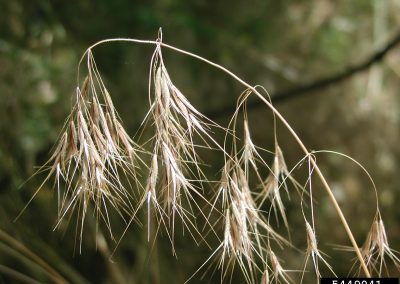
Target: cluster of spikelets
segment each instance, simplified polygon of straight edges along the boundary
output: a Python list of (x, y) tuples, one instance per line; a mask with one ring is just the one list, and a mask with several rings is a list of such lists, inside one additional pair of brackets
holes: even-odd
[[(159, 45), (152, 58), (149, 94), (150, 102), (150, 109), (143, 124), (150, 124), (154, 130), (154, 136), (146, 143), (150, 145), (150, 152), (151, 160), (148, 172), (147, 182), (144, 187), (144, 193), (138, 208), (147, 203), (148, 213), (148, 222), (150, 222), (151, 207), (155, 209), (157, 221), (167, 229), (167, 233), (173, 246), (175, 230), (175, 222), (178, 218), (189, 232), (196, 231), (194, 205), (201, 213), (201, 208), (198, 207), (196, 200), (200, 198), (205, 200), (202, 193), (202, 185), (205, 180), (205, 176), (202, 171), (198, 155), (196, 151), (197, 146), (194, 141), (195, 136), (208, 140), (217, 145), (210, 133), (210, 127), (216, 125), (195, 109), (177, 87), (172, 83), (163, 61)], [(154, 85), (154, 90), (150, 89)]]
[[(228, 127), (222, 128), (195, 109), (171, 80), (162, 57), (161, 42), (157, 40), (150, 66), (149, 91), (150, 108), (142, 124), (154, 131), (150, 138), (140, 146), (125, 131), (114, 107), (110, 95), (101, 78), (90, 48), (86, 53), (88, 73), (81, 87), (76, 89), (73, 108), (53, 153), (47, 164), (49, 172), (45, 182), (51, 177), (55, 177), (55, 186), (58, 192), (58, 219), (56, 227), (77, 214), (77, 232), (82, 243), (85, 216), (91, 211), (99, 221), (104, 222), (113, 237), (112, 226), (109, 215), (112, 209), (127, 222), (127, 230), (141, 208), (147, 211), (148, 233), (150, 237), (150, 222), (155, 222), (157, 227), (163, 227), (171, 242), (174, 255), (174, 240), (177, 220), (195, 238), (200, 236), (203, 242), (210, 231), (214, 233), (220, 244), (197, 272), (212, 260), (221, 271), (222, 280), (231, 278), (234, 267), (239, 267), (248, 283), (293, 283), (293, 278), (288, 272), (297, 273), (283, 268), (282, 263), (273, 250), (277, 247), (292, 246), (290, 242), (289, 224), (282, 195), (285, 191), (289, 199), (291, 189), (295, 189), (302, 199), (309, 197), (311, 210), (313, 206), (311, 187), (307, 190), (307, 184), (311, 185), (311, 169), (308, 182), (303, 186), (295, 180), (287, 166), (276, 135), (274, 151), (268, 151), (257, 146), (253, 141), (246, 111), (247, 98), (257, 90), (252, 87), (243, 92), (238, 101), (237, 108)], [(398, 268), (400, 260), (389, 246), (382, 220), (379, 213), (361, 250), (363, 260), (370, 269), (380, 275), (385, 266), (384, 255), (388, 256)], [(318, 263), (322, 262), (335, 274), (318, 247), (314, 219), (309, 222), (303, 213), (305, 221), (305, 238), (307, 242), (303, 272), (307, 271), (307, 263), (311, 256), (316, 277), (321, 277)], [(219, 182), (212, 181), (203, 172), (203, 163), (197, 151), (199, 147), (220, 151), (225, 158)], [(284, 223), (288, 233), (288, 238), (282, 236), (273, 229), (269, 221), (271, 214)], [(222, 146), (212, 137), (215, 129), (222, 129), (227, 135)], [(200, 214), (207, 224), (201, 229), (196, 220)], [(311, 154), (302, 159), (316, 166)], [(219, 217), (217, 222), (211, 219), (211, 215)]]
[(58, 194), (58, 220), (56, 224), (56, 229), (64, 219), (70, 220), (73, 214), (77, 213), (77, 232), (81, 243), (84, 223), (88, 211), (92, 210), (97, 219), (102, 219), (111, 233), (111, 225), (109, 215), (110, 208), (114, 209), (124, 218), (130, 216), (134, 210), (131, 193), (122, 183), (122, 175), (129, 176), (137, 182), (136, 169), (139, 158), (138, 154), (141, 150), (132, 140), (123, 127), (114, 108), (110, 95), (102, 80), (98, 71), (91, 52), (87, 56), (88, 73), (81, 88), (76, 89), (72, 111), (66, 122), (62, 133), (50, 159), (46, 164), (50, 169), (46, 181), (53, 175)]

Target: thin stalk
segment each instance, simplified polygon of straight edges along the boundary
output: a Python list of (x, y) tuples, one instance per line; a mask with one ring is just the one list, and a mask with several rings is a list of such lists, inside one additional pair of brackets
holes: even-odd
[(49, 275), (53, 280), (54, 281), (58, 283), (68, 283), (68, 281), (60, 274), (55, 270), (41, 258), (30, 250), (24, 245), (12, 237), (2, 230), (0, 228), (0, 239), (4, 240), (4, 241), (9, 243), (26, 256), (32, 260), (46, 271), (47, 271)]
[(0, 265), (0, 272), (3, 274), (8, 275), (14, 279), (21, 283), (35, 284), (39, 284), (41, 283), (32, 278), (28, 276), (23, 274), (20, 272), (3, 265)]
[[(307, 155), (311, 154), (293, 129), (286, 120), (280, 113), (257, 89), (246, 82), (235, 74), (224, 67), (205, 58), (195, 54), (158, 41), (148, 40), (142, 40), (126, 38), (115, 38), (113, 39), (108, 39), (97, 42), (88, 48), (82, 56), (78, 68), (78, 83), (79, 81), (79, 67), (86, 54), (93, 48), (103, 43), (116, 42), (130, 42), (147, 44), (158, 45), (192, 57), (211, 65), (229, 75), (234, 79), (247, 88), (253, 91), (273, 112), (286, 127), (292, 135), (304, 153)], [(344, 215), (330, 187), (315, 161), (311, 158), (311, 162), (315, 169), (315, 171), (319, 177), (342, 223), (359, 260), (364, 272), (367, 277), (372, 277), (363, 258), (360, 250)]]

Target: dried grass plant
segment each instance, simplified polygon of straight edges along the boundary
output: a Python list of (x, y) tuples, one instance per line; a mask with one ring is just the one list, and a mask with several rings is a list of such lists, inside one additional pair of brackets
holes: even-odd
[[(230, 71), (219, 65), (199, 56), (164, 43), (160, 32), (158, 39), (153, 41), (119, 38), (100, 41), (87, 49), (80, 62), (78, 72), (86, 61), (87, 74), (81, 86), (76, 89), (72, 110), (49, 160), (41, 170), (49, 169), (48, 175), (44, 182), (53, 177), (58, 196), (58, 214), (56, 227), (72, 218), (76, 218), (78, 238), (81, 244), (85, 218), (89, 211), (93, 212), (99, 222), (104, 222), (113, 238), (112, 224), (108, 215), (112, 209), (128, 222), (125, 232), (133, 226), (141, 209), (147, 212), (148, 237), (162, 230), (168, 235), (175, 255), (174, 238), (177, 233), (176, 222), (196, 240), (206, 243), (210, 233), (217, 237), (219, 244), (195, 273), (210, 265), (221, 271), (221, 282), (232, 277), (233, 270), (238, 267), (248, 283), (294, 283), (296, 272), (303, 279), (310, 257), (317, 280), (321, 275), (319, 263), (326, 265), (335, 274), (318, 245), (318, 235), (314, 220), (314, 207), (312, 177), (317, 176), (337, 213), (352, 246), (346, 249), (353, 252), (357, 261), (356, 273), (369, 277), (373, 275), (384, 275), (386, 266), (385, 258), (389, 258), (399, 270), (400, 261), (395, 251), (390, 248), (378, 205), (376, 215), (363, 247), (359, 247), (336, 199), (332, 190), (318, 166), (315, 156), (329, 151), (309, 151), (282, 115), (274, 108), (265, 89), (248, 84)], [(151, 45), (156, 48), (150, 61), (149, 80), (149, 109), (142, 124), (153, 131), (149, 140), (139, 144), (140, 136), (131, 137), (126, 132), (112, 102), (111, 96), (102, 80), (91, 51), (98, 45), (117, 41)], [(229, 124), (225, 129), (205, 116), (194, 107), (172, 81), (162, 56), (162, 49), (168, 49), (197, 59), (226, 73), (244, 86), (245, 90), (239, 97), (236, 109)], [(293, 191), (301, 197), (301, 206), (304, 219), (304, 237), (308, 245), (303, 250), (305, 256), (304, 267), (298, 271), (284, 269), (275, 247), (290, 248), (290, 221), (286, 214), (284, 193), (290, 198)], [(245, 104), (250, 96), (256, 96), (273, 114), (275, 146), (272, 150), (263, 149), (253, 142)], [(297, 165), (290, 169), (286, 164), (276, 131), (276, 123), (284, 124), (304, 154)], [(219, 181), (214, 181), (203, 173), (203, 162), (198, 153), (199, 147), (222, 153), (224, 162)], [(301, 164), (309, 164), (309, 178), (303, 185), (294, 178), (293, 171)], [(279, 235), (270, 221), (271, 215), (287, 229), (287, 236)], [(225, 131), (225, 142), (218, 144), (213, 134), (216, 129)], [(196, 222), (200, 215), (205, 222), (203, 228)], [(219, 216), (217, 221), (211, 219), (210, 215)], [(243, 130), (243, 137), (239, 137), (239, 128)], [(157, 228), (155, 233), (149, 228)]]

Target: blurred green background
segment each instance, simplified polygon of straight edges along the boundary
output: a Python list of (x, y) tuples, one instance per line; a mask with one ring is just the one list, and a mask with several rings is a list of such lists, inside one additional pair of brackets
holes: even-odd
[[(101, 0), (95, 1), (25, 0), (0, 0), (0, 283), (24, 282), (23, 275), (44, 283), (53, 281), (45, 271), (16, 247), (21, 244), (42, 258), (69, 281), (75, 283), (183, 283), (208, 257), (210, 250), (204, 246), (197, 247), (189, 237), (177, 240), (178, 259), (172, 257), (168, 240), (161, 236), (154, 247), (146, 239), (146, 230), (132, 225), (111, 262), (108, 255), (116, 246), (99, 232), (88, 223), (81, 255), (75, 248), (74, 229), (52, 231), (57, 218), (56, 195), (52, 189), (52, 182), (47, 183), (17, 222), (12, 222), (46, 176), (40, 174), (25, 182), (47, 159), (71, 107), (71, 97), (77, 85), (77, 62), (88, 46), (101, 39), (116, 37), (129, 37), (141, 39), (155, 39), (160, 26), (163, 30), (163, 41), (205, 57), (226, 67), (250, 83), (263, 85), (271, 95), (333, 75), (369, 57), (400, 31), (400, 2), (396, 0), (360, 0), (206, 1), (202, 0), (188, 1), (169, 0), (155, 1)], [(276, 105), (311, 150), (328, 149), (348, 154), (364, 165), (372, 175), (378, 188), (382, 212), (392, 247), (400, 250), (400, 183), (397, 173), (400, 163), (399, 131), (400, 119), (400, 48), (393, 48), (383, 60), (337, 84), (293, 97)], [(147, 91), (149, 62), (154, 47), (147, 45), (112, 43), (94, 49), (96, 60), (128, 132), (133, 135), (148, 109)], [(243, 88), (226, 75), (200, 62), (164, 49), (166, 65), (175, 83), (199, 110), (212, 114), (216, 122), (226, 126), (230, 116), (224, 109), (234, 105)], [(363, 171), (347, 160), (331, 155), (319, 155), (317, 159), (331, 184), (361, 246), (372, 221), (375, 203), (372, 187)], [(345, 274), (351, 265), (351, 255), (333, 250), (332, 244), (350, 244), (325, 194), (316, 184), (318, 218), (317, 227), (323, 250), (333, 257), (329, 261), (339, 274)], [(271, 117), (266, 109), (249, 109), (254, 139), (258, 144), (271, 149), (273, 142)], [(298, 205), (293, 202), (287, 206), (295, 244), (303, 248), (305, 243), (304, 227)], [(279, 125), (279, 138), (289, 166), (293, 166), (302, 156), (300, 150), (285, 129)], [(300, 270), (303, 258), (301, 253), (279, 251), (287, 269)], [(219, 283), (218, 271), (212, 277), (212, 269), (201, 279), (203, 271), (193, 279), (193, 283)], [(239, 275), (232, 283), (242, 283)], [(119, 233), (125, 228), (121, 221)]]

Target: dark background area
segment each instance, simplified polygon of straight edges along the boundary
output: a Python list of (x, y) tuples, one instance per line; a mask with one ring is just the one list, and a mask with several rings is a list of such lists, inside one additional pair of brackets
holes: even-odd
[[(177, 240), (178, 258), (172, 256), (168, 239), (161, 234), (155, 245), (147, 242), (147, 231), (139, 226), (130, 227), (111, 262), (109, 255), (116, 245), (89, 221), (86, 225), (82, 253), (76, 250), (74, 227), (53, 231), (57, 216), (57, 198), (51, 181), (47, 182), (17, 222), (13, 222), (45, 177), (43, 173), (29, 179), (37, 167), (45, 163), (71, 108), (71, 97), (77, 85), (77, 68), (80, 57), (91, 44), (106, 38), (123, 37), (156, 40), (159, 27), (163, 29), (163, 41), (221, 64), (253, 85), (262, 85), (272, 95), (330, 77), (372, 56), (400, 31), (400, 1), (359, 0), (355, 1), (306, 0), (262, 1), (186, 1), (170, 0), (154, 1), (100, 0), (96, 1), (22, 0), (0, 1), (0, 283), (12, 283), (24, 275), (43, 283), (53, 282), (36, 261), (17, 248), (20, 243), (39, 256), (69, 281), (75, 283), (184, 283), (208, 257), (211, 251), (205, 246), (197, 247), (191, 239), (182, 237)], [(399, 130), (400, 120), (400, 48), (393, 47), (383, 59), (339, 82), (309, 92), (297, 93), (275, 105), (311, 150), (328, 149), (346, 154), (356, 159), (370, 172), (378, 188), (382, 212), (390, 243), (394, 249), (400, 249), (400, 201), (398, 171), (400, 163)], [(95, 48), (94, 55), (105, 82), (113, 96), (114, 103), (129, 134), (133, 135), (148, 110), (147, 94), (149, 63), (154, 46), (126, 43), (108, 43)], [(211, 114), (216, 122), (226, 127), (232, 113), (225, 110), (234, 104), (244, 88), (223, 73), (203, 63), (168, 50), (163, 50), (164, 59), (172, 79), (198, 110)], [(317, 160), (331, 185), (360, 245), (364, 240), (374, 216), (375, 201), (373, 189), (365, 173), (353, 163), (337, 155), (317, 155)], [(348, 239), (325, 193), (316, 181), (317, 229), (322, 250), (330, 255), (329, 262), (340, 275), (347, 274), (353, 255), (333, 249), (333, 244), (349, 245)], [(268, 149), (273, 147), (272, 121), (268, 108), (249, 108), (250, 123), (256, 143)], [(301, 248), (305, 247), (304, 223), (296, 199), (287, 205), (289, 221), (292, 225), (293, 242)], [(278, 134), (289, 168), (302, 158), (300, 149), (282, 125), (278, 125)], [(301, 270), (304, 255), (297, 252), (282, 250), (279, 254), (288, 270)], [(193, 279), (192, 283), (202, 283), (211, 276), (210, 284), (220, 282), (218, 270), (213, 277), (211, 268), (202, 281), (203, 271)], [(115, 220), (117, 235), (125, 228), (121, 220)], [(231, 283), (241, 283), (239, 272)], [(300, 273), (292, 272), (296, 280)], [(216, 161), (217, 166), (222, 166), (222, 161)]]

